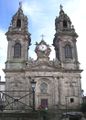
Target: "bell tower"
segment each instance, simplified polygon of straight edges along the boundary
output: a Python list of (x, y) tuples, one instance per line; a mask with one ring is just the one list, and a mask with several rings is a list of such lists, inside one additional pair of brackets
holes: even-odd
[[(29, 82), (27, 78), (26, 80), (25, 73), (26, 64), (28, 60), (28, 51), (30, 44), (31, 41), (30, 34), (28, 31), (28, 20), (27, 16), (25, 16), (23, 12), (21, 3), (19, 3), (19, 7), (17, 12), (16, 13), (12, 18), (11, 23), (6, 34), (8, 42), (7, 58), (5, 69), (4, 69), (6, 81), (5, 87), (6, 91), (10, 91), (5, 93), (10, 97), (5, 96), (7, 97), (6, 99), (10, 102), (8, 103), (12, 102), (12, 100), (14, 100), (13, 102), (13, 106), (11, 103), (11, 106), (7, 106), (7, 108), (17, 109), (17, 106), (19, 110), (21, 107), (25, 107), (26, 99), (27, 98), (23, 98), (22, 102), (20, 101), (19, 103), (19, 99), (27, 93), (25, 92), (18, 92), (21, 91), (25, 91), (25, 90), (29, 91)], [(16, 99), (18, 103), (18, 107), (15, 102), (15, 101)], [(29, 99), (27, 103), (28, 105), (29, 103)]]
[(79, 68), (79, 64), (77, 54), (76, 42), (76, 38), (78, 37), (77, 33), (75, 31), (74, 26), (73, 26), (71, 21), (67, 14), (64, 11), (62, 5), (60, 5), (60, 10), (59, 15), (60, 16), (56, 17), (55, 22), (55, 29), (56, 31), (55, 36), (53, 42), (53, 46), (55, 47), (56, 59), (59, 60), (63, 68), (72, 69), (77, 69)]
[(28, 58), (28, 51), (30, 44), (31, 40), (30, 37), (30, 33), (28, 31), (28, 20), (27, 16), (24, 15), (22, 8), (22, 4), (20, 2), (19, 4), (19, 8), (15, 15), (12, 18), (11, 23), (6, 34), (8, 42), (8, 47), (7, 56), (6, 69), (11, 69), (9, 68), (13, 69), (11, 68), (15, 69), (13, 68), (23, 68), (25, 63), (27, 62)]

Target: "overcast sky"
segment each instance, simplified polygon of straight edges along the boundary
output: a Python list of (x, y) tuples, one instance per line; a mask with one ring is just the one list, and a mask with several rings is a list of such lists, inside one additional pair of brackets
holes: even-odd
[[(41, 41), (41, 34), (43, 34), (45, 35), (44, 39), (47, 43), (51, 45), (52, 51), (50, 58), (52, 59), (55, 57), (54, 52), (52, 45), (55, 32), (55, 19), (57, 15), (58, 17), (59, 11), (59, 7), (61, 3), (63, 5), (63, 9), (67, 14), (70, 18), (74, 26), (76, 31), (79, 36), (77, 40), (77, 44), (78, 56), (80, 64), (80, 68), (84, 70), (81, 75), (82, 77), (81, 81), (82, 83), (82, 90), (83, 88), (85, 95), (86, 93), (86, 44), (86, 29), (86, 0), (22, 0), (22, 7), (25, 14), (26, 15), (28, 16), (29, 28), (29, 32), (31, 33), (32, 45), (30, 48), (29, 55), (36, 58), (36, 54), (34, 53), (35, 43), (37, 41)], [(0, 74), (2, 78), (2, 80), (6, 80), (4, 78), (4, 74), (2, 71), (2, 70), (5, 66), (6, 57), (7, 53), (7, 42), (5, 34), (7, 31), (11, 21), (12, 17), (16, 12), (18, 10), (19, 4), (19, 0), (0, 0)]]

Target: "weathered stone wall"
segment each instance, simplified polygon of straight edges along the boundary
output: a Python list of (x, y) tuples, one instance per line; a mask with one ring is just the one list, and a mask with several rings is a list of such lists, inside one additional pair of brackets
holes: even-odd
[[(36, 81), (35, 98), (35, 104), (37, 109), (40, 104), (41, 104), (41, 99), (48, 99), (48, 107), (53, 106), (59, 105), (63, 107), (63, 108), (70, 107), (75, 107), (80, 105), (81, 103), (81, 88), (80, 75), (79, 73), (69, 72), (61, 71), (63, 72), (55, 71), (55, 73), (52, 69), (52, 71), (41, 71), (41, 70), (38, 66), (39, 71), (36, 72), (36, 70), (34, 71), (30, 71), (30, 70), (23, 72), (19, 71), (15, 72), (10, 72), (6, 74), (6, 91), (10, 91), (6, 94), (8, 94), (12, 97), (20, 99), (22, 97), (23, 97), (23, 99), (21, 99), (21, 102), (23, 102), (27, 104), (28, 105), (30, 104), (31, 98), (29, 95), (28, 93), (31, 91), (31, 85), (29, 77), (30, 76)], [(41, 93), (40, 87), (42, 83), (46, 83), (48, 87), (46, 93)], [(74, 99), (74, 102), (71, 102), (70, 100), (71, 98)], [(23, 96), (25, 95), (28, 94), (26, 97), (24, 97)], [(23, 92), (18, 92), (20, 91), (25, 91)], [(27, 91), (29, 92), (24, 92)], [(47, 70), (47, 67), (46, 68)], [(14, 92), (15, 91), (17, 92)]]

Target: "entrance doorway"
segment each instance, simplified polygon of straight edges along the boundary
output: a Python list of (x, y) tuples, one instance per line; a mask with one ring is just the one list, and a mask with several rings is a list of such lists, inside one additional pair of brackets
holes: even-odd
[(41, 106), (44, 108), (48, 108), (48, 99), (41, 99)]

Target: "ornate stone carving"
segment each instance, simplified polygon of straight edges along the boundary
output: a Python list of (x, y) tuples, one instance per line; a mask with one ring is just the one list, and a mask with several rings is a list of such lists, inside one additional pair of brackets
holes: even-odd
[(48, 58), (51, 51), (50, 46), (49, 48), (49, 44), (48, 46), (44, 40), (43, 40), (39, 43), (36, 42), (36, 46), (35, 51), (37, 55), (38, 58)]

